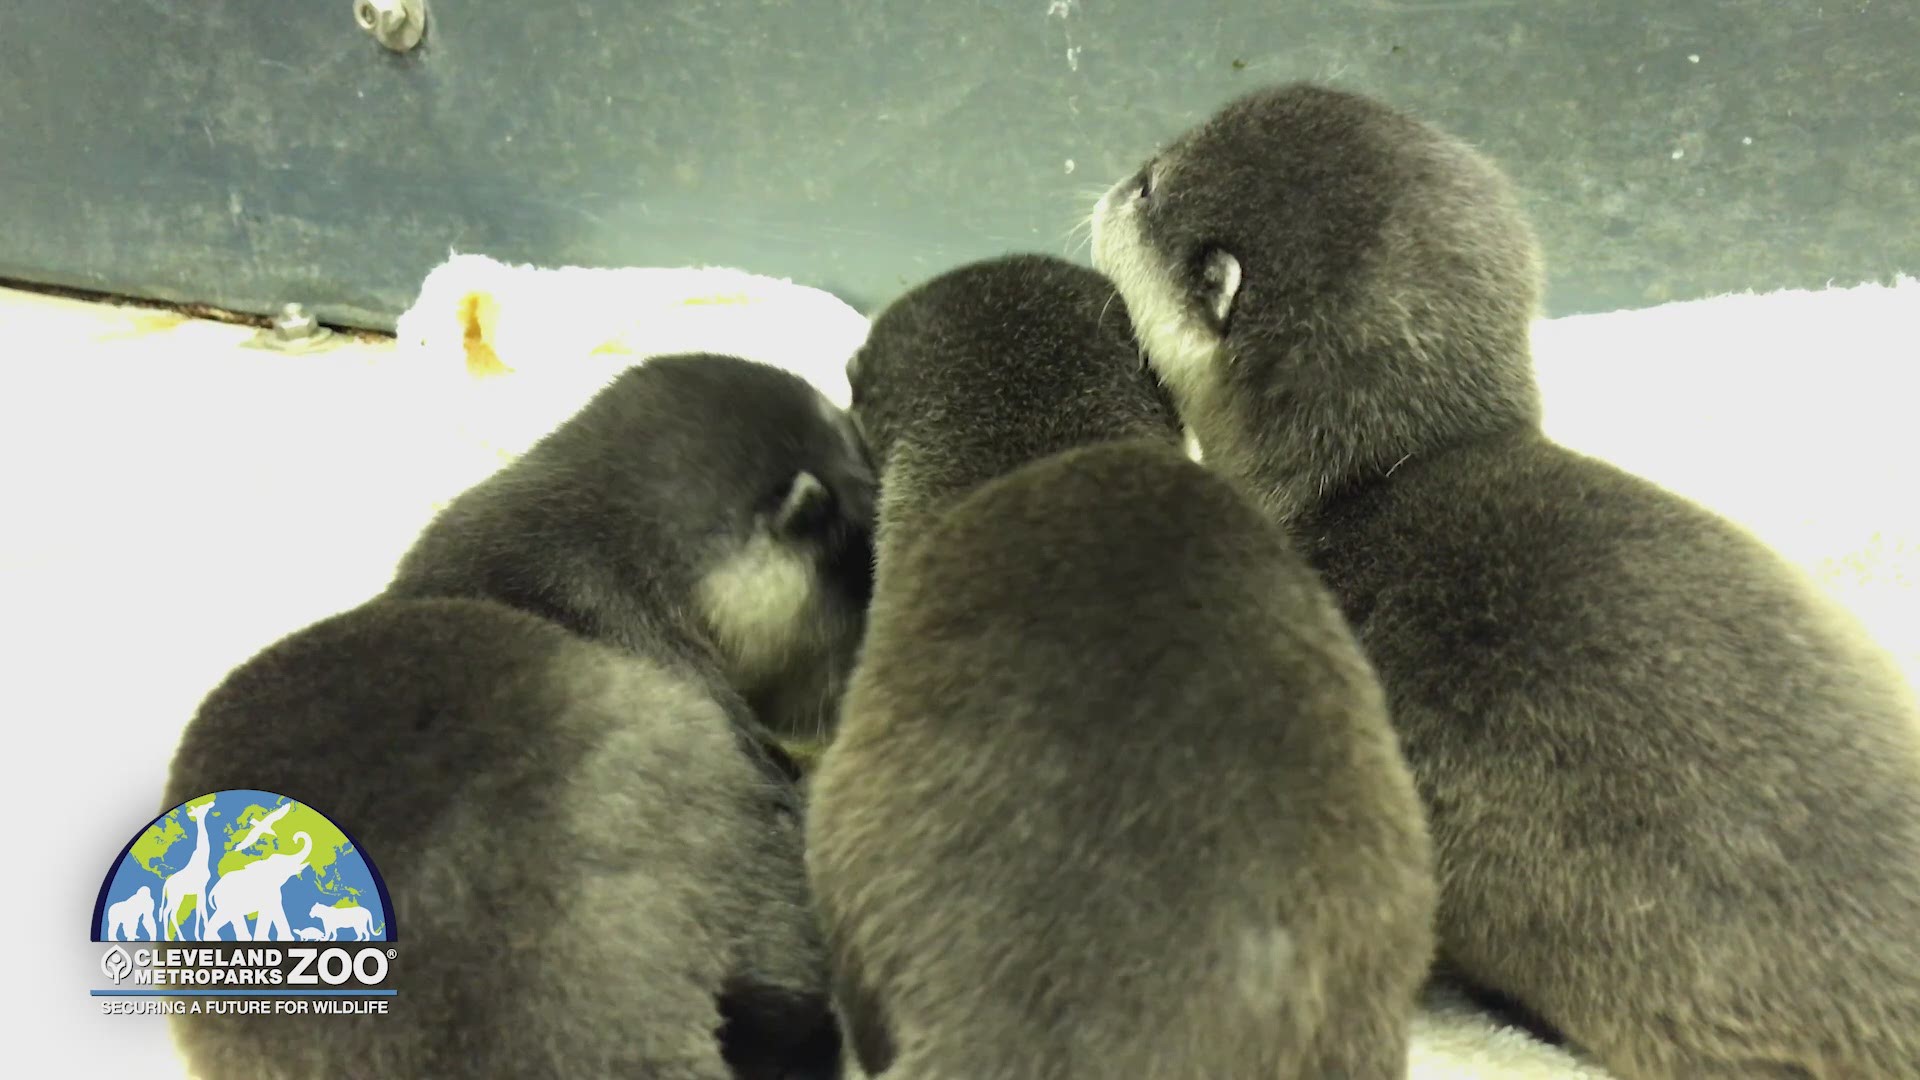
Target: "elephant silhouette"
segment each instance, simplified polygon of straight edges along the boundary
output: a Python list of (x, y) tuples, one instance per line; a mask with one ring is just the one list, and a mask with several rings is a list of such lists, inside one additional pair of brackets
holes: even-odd
[[(218, 940), (221, 928), (232, 926), (236, 940), (294, 940), (282, 903), (281, 890), (285, 882), (301, 874), (312, 851), (311, 837), (306, 832), (296, 832), (293, 837), (300, 850), (294, 853), (275, 853), (224, 874), (215, 881), (208, 893), (211, 907), (204, 940)], [(258, 912), (252, 933), (248, 929), (247, 915)]]
[(134, 893), (113, 904), (107, 909), (108, 929), (107, 940), (140, 940), (139, 931), (144, 930), (147, 940), (158, 940), (158, 931), (154, 915), (154, 899), (150, 888), (143, 885)]

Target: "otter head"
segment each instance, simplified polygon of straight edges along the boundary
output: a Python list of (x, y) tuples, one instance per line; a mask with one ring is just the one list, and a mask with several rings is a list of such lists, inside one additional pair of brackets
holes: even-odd
[(1139, 436), (1174, 437), (1178, 422), (1163, 390), (1141, 370), (1124, 301), (1108, 278), (1088, 268), (1044, 255), (1014, 254), (975, 262), (940, 274), (899, 297), (876, 318), (865, 343), (847, 366), (853, 412), (884, 479), (881, 516), (883, 532), (891, 532), (903, 517), (927, 511), (1025, 463), (1072, 447), (1108, 439)]
[(1148, 362), (1173, 395), (1209, 462), (1251, 480), (1283, 517), (1306, 510), (1339, 488), (1386, 472), (1406, 458), (1476, 435), (1539, 422), (1528, 343), (1543, 278), (1536, 242), (1509, 183), (1493, 164), (1460, 142), (1380, 103), (1349, 93), (1298, 83), (1247, 95), (1185, 134), (1101, 198), (1094, 214), (1093, 262), (1120, 287)]
[(653, 492), (661, 526), (681, 531), (679, 540), (664, 547), (693, 553), (687, 575), (693, 613), (712, 642), (730, 683), (746, 697), (765, 724), (781, 733), (823, 730), (858, 646), (871, 589), (875, 478), (862, 442), (850, 418), (802, 378), (770, 366), (727, 356), (658, 358), (641, 368), (655, 385), (655, 421), (675, 460), (663, 463), (666, 481)]

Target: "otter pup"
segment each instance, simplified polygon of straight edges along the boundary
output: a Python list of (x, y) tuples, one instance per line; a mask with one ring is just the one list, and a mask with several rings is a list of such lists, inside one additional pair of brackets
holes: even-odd
[(1102, 276), (1051, 258), (1015, 256), (962, 267), (919, 287), (884, 311), (849, 369), (855, 412), (881, 473), (879, 567), (867, 641), (810, 795), (807, 866), (833, 959), (836, 999), (860, 1065), (869, 1075), (980, 1080), (1277, 1077), (1403, 1078), (1412, 1008), (1430, 956), (1434, 886), (1424, 822), (1370, 670), (1310, 569), (1247, 498), (1184, 454), (1174, 411), (1140, 366), (1122, 304)]
[(208, 696), (188, 728), (171, 767), (166, 806), (220, 789), (260, 787), (308, 801), (348, 831), (384, 872), (399, 929), (393, 1013), (316, 1024), (311, 1016), (175, 1015), (175, 1037), (196, 1075), (205, 1079), (644, 1076), (667, 1080), (828, 1080), (838, 1067), (839, 1038), (828, 995), (826, 959), (805, 889), (800, 798), (782, 765), (745, 736), (748, 710), (736, 694), (669, 659), (653, 659), (584, 639), (552, 623), (488, 600), (383, 598), (290, 635), (241, 666)]
[(690, 1080), (780, 1080), (831, 1075), (840, 1058), (822, 947), (805, 888), (798, 767), (758, 722), (770, 715), (802, 735), (822, 726), (858, 639), (871, 572), (872, 475), (850, 421), (795, 375), (727, 356), (663, 358), (626, 372), (513, 465), (456, 499), (426, 530), (381, 598), (284, 639), (238, 669), (201, 707), (176, 754), (169, 794), (258, 785), (311, 800), (368, 846), (385, 871), (406, 939), (397, 1012), (347, 1036), (298, 1025), (269, 1040), (247, 1023), (206, 1016), (182, 1019), (181, 1042), (204, 1076), (319, 1075), (641, 1075)]
[(626, 371), (518, 460), (456, 498), (428, 527), (403, 559), (387, 596), (485, 598), (540, 615), (583, 635), (643, 654), (692, 641), (777, 735), (806, 737), (824, 734), (861, 632), (872, 573), (873, 474), (848, 416), (802, 379), (778, 368), (732, 357), (701, 354), (654, 359)]
[(1384, 681), (1391, 714), (1429, 812), (1440, 874), (1439, 949), (1448, 969), (1520, 1003), (1623, 1077), (1920, 1077), (1920, 719), (1902, 677), (1852, 620), (1759, 542), (1693, 504), (1544, 438), (1528, 343), (1543, 276), (1534, 238), (1508, 182), (1493, 164), (1455, 139), (1364, 96), (1298, 84), (1245, 96), (1181, 137), (1099, 202), (1093, 257), (1126, 297), (1139, 340), (1212, 464), (1251, 486), (1308, 549)]

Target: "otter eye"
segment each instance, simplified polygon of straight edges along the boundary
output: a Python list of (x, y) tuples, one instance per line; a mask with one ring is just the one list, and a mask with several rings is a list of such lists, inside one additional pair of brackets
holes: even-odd
[(1154, 167), (1150, 162), (1142, 171), (1134, 190), (1133, 197), (1137, 200), (1144, 201), (1153, 195), (1155, 184)]

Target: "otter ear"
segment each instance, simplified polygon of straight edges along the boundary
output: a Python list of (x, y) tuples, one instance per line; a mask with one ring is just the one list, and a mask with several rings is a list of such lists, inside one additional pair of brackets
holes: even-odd
[(1206, 254), (1202, 267), (1202, 281), (1203, 299), (1217, 326), (1224, 332), (1241, 284), (1242, 274), (1239, 260), (1225, 249), (1213, 249)]
[(773, 516), (772, 529), (776, 535), (789, 539), (812, 533), (820, 528), (826, 519), (832, 502), (831, 492), (810, 472), (800, 471), (794, 475), (778, 509)]
[(849, 399), (850, 405), (856, 395), (856, 389), (859, 384), (862, 356), (864, 352), (864, 348), (855, 351), (849, 358), (844, 367), (844, 375), (848, 385)]

